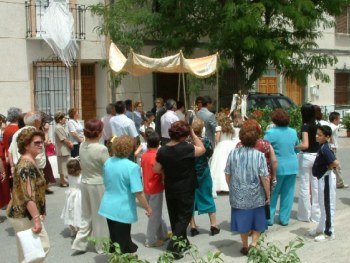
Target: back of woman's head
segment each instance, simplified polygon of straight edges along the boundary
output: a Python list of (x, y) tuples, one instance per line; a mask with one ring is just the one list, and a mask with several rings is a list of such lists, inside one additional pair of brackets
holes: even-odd
[(80, 171), (81, 171), (81, 166), (79, 160), (75, 158), (71, 158), (67, 163), (67, 170), (68, 174), (74, 176), (78, 176)]
[(202, 132), (204, 127), (204, 123), (202, 119), (197, 118), (193, 120), (192, 124), (192, 128), (195, 134), (199, 137), (203, 136), (202, 135)]
[(254, 125), (246, 124), (246, 121), (242, 126), (239, 133), (239, 140), (240, 138), (242, 145), (248, 147), (254, 147), (256, 143), (260, 136), (260, 134), (256, 126)]
[(272, 121), (275, 125), (283, 127), (288, 126), (288, 125), (290, 121), (289, 113), (282, 109), (275, 109), (271, 114), (271, 119)]
[(70, 110), (69, 108), (68, 115), (70, 119), (74, 119), (75, 114), (79, 111), (75, 108), (71, 108)]
[(12, 107), (8, 109), (7, 116), (7, 121), (11, 123), (13, 123), (17, 122), (20, 117), (21, 113), (22, 115), (22, 110), (16, 107)]
[(134, 138), (124, 135), (123, 136), (117, 137), (113, 140), (112, 145), (112, 151), (115, 156), (122, 158), (127, 158), (132, 152), (134, 148)]
[(223, 133), (234, 134), (234, 130), (231, 124), (231, 120), (230, 119), (225, 113), (221, 112), (219, 112), (216, 117), (218, 125), (221, 126), (221, 130)]
[(315, 114), (315, 119), (318, 121), (322, 120), (323, 116), (320, 106), (316, 105), (312, 105), (314, 106)]
[(259, 136), (261, 135), (262, 131), (261, 127), (257, 120), (253, 119), (249, 119), (244, 122), (243, 121), (242, 128), (244, 125), (245, 129), (248, 129), (249, 127), (256, 130), (258, 132)]
[(302, 104), (301, 110), (302, 120), (303, 124), (314, 124), (315, 122), (315, 111), (314, 107), (311, 103), (307, 103), (303, 105)]
[(84, 136), (87, 138), (95, 138), (99, 137), (99, 136), (103, 129), (103, 123), (101, 120), (95, 119), (91, 119), (93, 120), (89, 120), (85, 123), (84, 132)]
[(32, 141), (35, 136), (40, 136), (44, 142), (45, 137), (43, 132), (39, 130), (34, 127), (27, 127), (29, 128), (24, 128), (19, 134), (17, 138), (17, 142), (18, 152), (22, 155), (26, 152), (26, 148)]
[(173, 123), (169, 129), (169, 135), (172, 140), (179, 141), (181, 137), (182, 138), (185, 138), (189, 136), (190, 132), (190, 128), (189, 124), (184, 121), (177, 121)]

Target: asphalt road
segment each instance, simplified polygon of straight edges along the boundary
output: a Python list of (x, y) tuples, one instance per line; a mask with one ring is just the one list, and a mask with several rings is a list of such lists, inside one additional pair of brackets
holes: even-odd
[[(302, 262), (333, 263), (350, 263), (350, 189), (337, 189), (337, 206), (335, 220), (336, 240), (319, 243), (307, 236), (307, 231), (315, 227), (314, 223), (298, 222), (296, 218), (298, 195), (298, 186), (296, 189), (292, 217), (288, 226), (284, 227), (276, 224), (267, 231), (267, 241), (275, 243), (282, 248), (297, 236), (304, 236), (306, 245), (298, 251)], [(51, 263), (60, 262), (72, 263), (76, 262), (93, 263), (107, 262), (106, 256), (97, 254), (92, 250), (80, 255), (74, 255), (70, 247), (73, 240), (68, 229), (64, 226), (60, 216), (64, 203), (64, 189), (53, 185), (54, 195), (47, 195), (47, 217), (45, 221), (45, 226), (50, 237), (51, 247), (47, 262)], [(212, 249), (221, 251), (224, 262), (232, 262), (236, 263), (247, 262), (247, 258), (238, 253), (241, 247), (239, 234), (231, 233), (229, 229), (230, 211), (228, 196), (218, 196), (216, 200), (218, 222), (222, 232), (214, 237), (210, 236), (210, 227), (209, 220), (207, 215), (196, 216), (196, 220), (199, 227), (200, 235), (193, 237), (189, 237), (191, 243), (197, 246), (202, 256)], [(156, 262), (157, 258), (164, 251), (165, 246), (157, 248), (148, 248), (144, 246), (147, 218), (142, 209), (138, 208), (139, 221), (132, 226), (132, 238), (139, 247), (138, 252), (139, 258), (146, 259), (151, 262)], [(16, 255), (16, 245), (13, 230), (7, 219), (5, 222), (0, 224), (0, 239), (1, 257), (0, 262), (17, 262)], [(340, 148), (338, 152), (338, 159), (340, 160), (345, 181), (350, 184), (350, 138), (340, 137)], [(163, 206), (163, 215), (165, 219), (169, 223), (166, 206)], [(188, 256), (177, 262), (191, 262), (191, 258)], [(5, 217), (5, 211), (0, 211), (0, 219)]]

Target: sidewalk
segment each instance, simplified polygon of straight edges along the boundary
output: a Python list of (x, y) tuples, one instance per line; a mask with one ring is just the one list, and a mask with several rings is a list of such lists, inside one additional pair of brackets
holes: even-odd
[[(267, 242), (273, 242), (283, 249), (285, 245), (296, 237), (301, 236), (305, 237), (305, 245), (298, 252), (301, 258), (301, 262), (310, 263), (350, 263), (350, 189), (337, 189), (337, 206), (335, 220), (336, 240), (319, 243), (314, 242), (312, 238), (307, 236), (307, 232), (315, 227), (314, 223), (298, 222), (296, 216), (298, 197), (298, 184), (297, 184), (292, 215), (289, 225), (285, 227), (276, 224), (267, 230)], [(208, 215), (195, 216), (199, 227), (200, 235), (193, 237), (189, 237), (191, 243), (197, 246), (202, 256), (211, 250), (220, 250), (225, 263), (239, 263), (247, 262), (247, 257), (242, 256), (239, 251), (241, 247), (239, 234), (232, 234), (229, 229), (230, 215), (230, 208), (228, 196), (220, 196), (216, 199), (218, 224), (222, 231), (214, 237), (210, 236)], [(52, 195), (47, 195), (47, 217), (45, 221), (45, 226), (49, 234), (51, 245), (49, 256), (46, 262), (55, 263), (60, 261), (68, 263), (80, 262), (89, 263), (99, 263), (106, 262), (106, 256), (96, 254), (93, 250), (81, 255), (73, 256), (70, 247), (73, 240), (69, 234), (69, 230), (63, 226), (60, 216), (64, 203), (66, 189), (56, 186), (51, 187), (56, 192)], [(158, 248), (147, 248), (143, 245), (147, 223), (147, 218), (142, 209), (138, 208), (139, 221), (132, 225), (132, 238), (139, 247), (138, 252), (139, 258), (152, 262), (156, 262), (159, 255), (165, 250), (165, 246)], [(0, 226), (0, 245), (2, 253), (1, 262), (16, 262), (16, 245), (12, 228), (6, 219)], [(343, 175), (346, 182), (350, 184), (350, 138), (345, 138), (345, 132), (341, 131), (339, 140), (340, 146), (338, 153), (338, 158), (341, 162)], [(165, 220), (169, 222), (166, 208), (164, 204), (163, 213)], [(187, 257), (177, 262), (191, 262), (191, 258)], [(55, 158), (50, 158), (54, 170), (56, 170)], [(0, 218), (4, 217), (5, 211), (0, 211)]]

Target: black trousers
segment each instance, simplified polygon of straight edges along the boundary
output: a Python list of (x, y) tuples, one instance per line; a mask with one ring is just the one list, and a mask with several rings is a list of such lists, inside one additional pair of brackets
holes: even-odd
[[(165, 190), (165, 194), (168, 211), (173, 236), (186, 240), (188, 245), (187, 248), (188, 248), (190, 244), (187, 238), (187, 228), (189, 224), (193, 214), (194, 202), (194, 191), (190, 193), (169, 193)], [(181, 249), (177, 247), (174, 241), (171, 239), (166, 249), (171, 252), (180, 253)]]
[(75, 157), (79, 156), (79, 153), (80, 143), (76, 144), (75, 145), (74, 143), (73, 148), (71, 151), (71, 157), (75, 158)]
[(113, 244), (114, 243), (118, 243), (120, 247), (122, 253), (133, 253), (137, 251), (138, 247), (135, 243), (132, 242), (131, 237), (131, 224), (122, 223), (120, 222), (107, 219), (107, 222), (109, 230), (111, 243), (110, 247), (110, 251), (112, 254), (115, 250)]

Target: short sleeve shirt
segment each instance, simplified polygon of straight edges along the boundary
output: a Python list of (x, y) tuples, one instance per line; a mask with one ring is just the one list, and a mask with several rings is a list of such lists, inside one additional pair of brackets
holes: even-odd
[(135, 163), (125, 158), (112, 157), (106, 161), (103, 170), (103, 175), (105, 190), (98, 213), (102, 216), (114, 221), (129, 224), (135, 223), (137, 220), (135, 193), (144, 191), (143, 190), (141, 179), (140, 167)]
[(115, 116), (110, 119), (110, 122), (112, 133), (115, 136), (119, 136), (126, 135), (130, 136), (134, 138), (138, 136), (138, 133), (135, 126), (134, 122), (130, 119), (124, 114), (120, 114)]
[(79, 137), (84, 138), (83, 126), (80, 123), (80, 122), (73, 119), (70, 119), (68, 122), (68, 129), (70, 136), (70, 139), (73, 144), (77, 144), (79, 143), (70, 133), (73, 132), (77, 133)]
[(317, 177), (319, 179), (326, 173), (328, 169), (328, 165), (335, 161), (337, 159), (336, 158), (328, 143), (326, 143), (321, 145), (316, 157), (315, 161), (313, 165), (312, 170), (313, 176)]
[(237, 148), (231, 151), (228, 157), (225, 170), (225, 174), (228, 174), (231, 178), (229, 186), (230, 194), (230, 203), (231, 207), (241, 209), (251, 209), (263, 206), (265, 205), (265, 193), (261, 181), (260, 176), (268, 176), (269, 174), (266, 163), (266, 160), (263, 153), (253, 148), (247, 147), (240, 147), (242, 148)]
[(141, 159), (141, 163), (143, 178), (144, 192), (147, 194), (154, 194), (161, 193), (164, 189), (164, 187), (161, 174), (153, 172), (154, 165), (156, 160), (157, 150), (153, 149), (149, 149), (142, 155)]
[(166, 145), (161, 147), (158, 151), (156, 158), (157, 162), (161, 164), (164, 171), (164, 175), (165, 191), (169, 193), (188, 193), (193, 192), (197, 186), (197, 181), (195, 169), (195, 163), (194, 146), (186, 142), (182, 142), (175, 145), (171, 146)]

